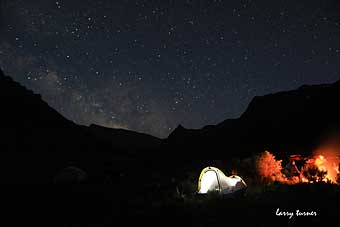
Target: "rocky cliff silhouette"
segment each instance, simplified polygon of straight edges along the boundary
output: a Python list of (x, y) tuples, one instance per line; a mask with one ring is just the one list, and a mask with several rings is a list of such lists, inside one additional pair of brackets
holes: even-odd
[[(226, 120), (216, 125), (207, 126), (201, 129), (186, 129), (180, 125), (165, 139), (161, 140), (152, 136), (120, 129), (111, 129), (94, 125), (88, 126), (81, 126), (69, 121), (43, 101), (40, 96), (27, 89), (0, 72), (0, 98), (2, 107), (0, 113), (1, 135), (0, 148), (0, 176), (6, 182), (18, 181), (22, 182), (41, 181), (51, 180), (58, 171), (71, 165), (88, 172), (88, 178), (92, 180), (91, 173), (98, 179), (105, 178), (109, 175), (121, 174), (120, 166), (128, 164), (132, 159), (136, 169), (146, 166), (155, 167), (156, 163), (159, 168), (166, 168), (166, 163), (176, 163), (176, 167), (194, 165), (193, 160), (203, 160), (199, 165), (203, 165), (210, 160), (228, 160), (246, 157), (268, 150), (281, 158), (293, 153), (299, 153), (303, 155), (309, 155), (316, 146), (325, 138), (340, 130), (340, 107), (336, 104), (340, 97), (340, 82), (322, 85), (303, 86), (296, 90), (276, 93), (254, 98), (245, 112), (237, 119)], [(159, 161), (150, 161), (143, 163), (146, 159)]]
[(175, 152), (180, 147), (187, 151), (181, 153), (181, 157), (199, 157), (201, 158), (212, 157), (224, 159), (235, 157), (245, 157), (268, 150), (281, 157), (294, 153), (299, 153), (305, 155), (309, 155), (316, 146), (324, 139), (340, 131), (340, 108), (336, 101), (340, 99), (340, 81), (333, 84), (303, 86), (296, 90), (276, 93), (254, 98), (251, 102), (246, 111), (237, 119), (233, 119), (227, 120), (216, 125), (208, 126), (198, 130), (186, 129), (179, 125), (162, 144), (164, 148)]
[[(115, 160), (124, 159), (131, 155), (148, 150), (154, 150), (160, 143), (160, 139), (140, 133), (131, 132), (127, 130), (106, 129), (98, 126), (80, 126), (65, 118), (43, 101), (40, 95), (34, 93), (7, 76), (6, 77), (0, 69), (0, 101), (1, 105), (0, 118), (0, 178), (3, 183), (8, 182), (20, 182), (24, 183), (41, 182), (52, 182), (54, 175), (67, 166), (72, 165), (83, 169), (89, 172), (89, 179), (91, 179), (91, 174), (98, 178), (104, 178), (108, 175), (112, 175), (112, 166)], [(127, 144), (134, 144), (128, 148)]]

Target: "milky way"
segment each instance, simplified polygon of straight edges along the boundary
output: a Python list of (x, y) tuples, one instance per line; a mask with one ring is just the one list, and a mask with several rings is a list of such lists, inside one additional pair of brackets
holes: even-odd
[(245, 0), (224, 1), (212, 0), (191, 1), (177, 0), (151, 1), (107, 0), (97, 1), (81, 0), (38, 1), (30, 0), (1, 0), (0, 23), (0, 67), (9, 75), (37, 93), (41, 93), (44, 100), (69, 119), (84, 125), (95, 124), (129, 129), (152, 134), (161, 137), (166, 137), (179, 123), (189, 128), (199, 128), (205, 125), (218, 123), (228, 118), (238, 117), (245, 109), (253, 97), (283, 90), (294, 89), (304, 84), (330, 83), (339, 79), (340, 33), (340, 7), (336, 0), (323, 1)]

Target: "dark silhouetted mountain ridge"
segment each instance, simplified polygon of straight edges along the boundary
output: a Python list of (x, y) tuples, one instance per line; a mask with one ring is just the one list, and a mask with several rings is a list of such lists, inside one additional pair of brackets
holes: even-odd
[(208, 126), (198, 130), (189, 130), (180, 126), (173, 131), (163, 143), (164, 148), (172, 151), (181, 148), (187, 152), (181, 152), (181, 156), (190, 157), (204, 157), (208, 156), (227, 158), (242, 156), (247, 156), (258, 153), (267, 149), (281, 156), (297, 152), (308, 154), (325, 138), (340, 130), (340, 108), (336, 101), (340, 99), (340, 81), (333, 84), (313, 85), (305, 85), (295, 90), (255, 97), (251, 102), (245, 112), (237, 119), (232, 119), (224, 121), (214, 126)]
[[(0, 100), (3, 108), (0, 113), (1, 135), (1, 155), (19, 152), (22, 158), (13, 156), (1, 159), (0, 166), (5, 169), (17, 162), (15, 170), (17, 176), (25, 169), (34, 169), (38, 172), (45, 167), (50, 170), (45, 173), (52, 173), (70, 163), (77, 163), (79, 168), (95, 169), (97, 176), (107, 171), (106, 167), (112, 171), (112, 164), (117, 157), (151, 158), (167, 161), (175, 159), (179, 166), (178, 160), (219, 159), (229, 160), (234, 158), (247, 157), (265, 150), (269, 150), (278, 156), (285, 156), (292, 153), (309, 154), (325, 138), (333, 133), (340, 131), (340, 109), (336, 101), (340, 99), (340, 81), (333, 84), (303, 86), (296, 90), (282, 92), (256, 97), (252, 100), (247, 109), (238, 119), (228, 119), (219, 124), (206, 126), (201, 129), (187, 129), (180, 125), (171, 133), (167, 139), (161, 140), (153, 136), (121, 129), (112, 129), (94, 125), (87, 127), (78, 125), (66, 119), (42, 100), (40, 95), (35, 94), (1, 73), (0, 78)], [(115, 163), (116, 168), (120, 163)], [(142, 167), (145, 163), (139, 163)]]
[(99, 140), (101, 140), (111, 144), (112, 146), (120, 149), (125, 152), (129, 153), (135, 151), (148, 153), (152, 153), (157, 152), (161, 143), (161, 139), (147, 134), (132, 131), (124, 129), (114, 129), (92, 124), (88, 127), (83, 128), (86, 130), (92, 135)]
[(91, 174), (102, 177), (106, 174), (112, 173), (112, 163), (116, 161), (115, 165), (119, 170), (117, 160), (125, 159), (129, 155), (144, 152), (155, 152), (156, 147), (160, 144), (160, 140), (154, 137), (125, 130), (107, 129), (97, 126), (80, 126), (65, 118), (45, 102), (40, 95), (33, 93), (7, 75), (6, 77), (0, 69), (0, 101), (1, 105), (0, 118), (0, 177), (3, 182), (48, 182), (52, 180), (54, 175), (61, 169), (71, 165), (75, 165), (88, 171), (91, 179)]

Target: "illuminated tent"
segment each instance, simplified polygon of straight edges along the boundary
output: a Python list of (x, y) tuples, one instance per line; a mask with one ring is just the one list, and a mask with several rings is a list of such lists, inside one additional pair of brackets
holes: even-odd
[(198, 193), (201, 194), (205, 194), (209, 192), (216, 192), (220, 194), (228, 194), (245, 190), (247, 186), (247, 185), (243, 180), (241, 177), (234, 175), (227, 177), (222, 171), (217, 168), (213, 167), (208, 167), (204, 169), (203, 169), (200, 175), (198, 185)]

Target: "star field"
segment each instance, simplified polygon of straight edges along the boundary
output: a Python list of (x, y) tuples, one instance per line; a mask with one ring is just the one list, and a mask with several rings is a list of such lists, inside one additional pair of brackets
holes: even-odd
[(218, 123), (228, 118), (236, 118), (244, 111), (253, 97), (283, 90), (294, 89), (304, 84), (329, 83), (339, 79), (340, 34), (339, 3), (334, 0), (325, 1), (243, 0), (226, 1), (218, 0), (168, 0), (156, 1), (104, 0), (100, 1), (78, 0), (67, 1), (1, 0), (0, 29), (0, 67), (9, 75), (37, 93), (41, 93), (44, 100), (69, 119), (81, 124), (88, 125), (93, 123), (109, 127), (120, 127), (147, 133), (165, 138), (179, 123), (188, 128), (199, 128), (205, 125)]

